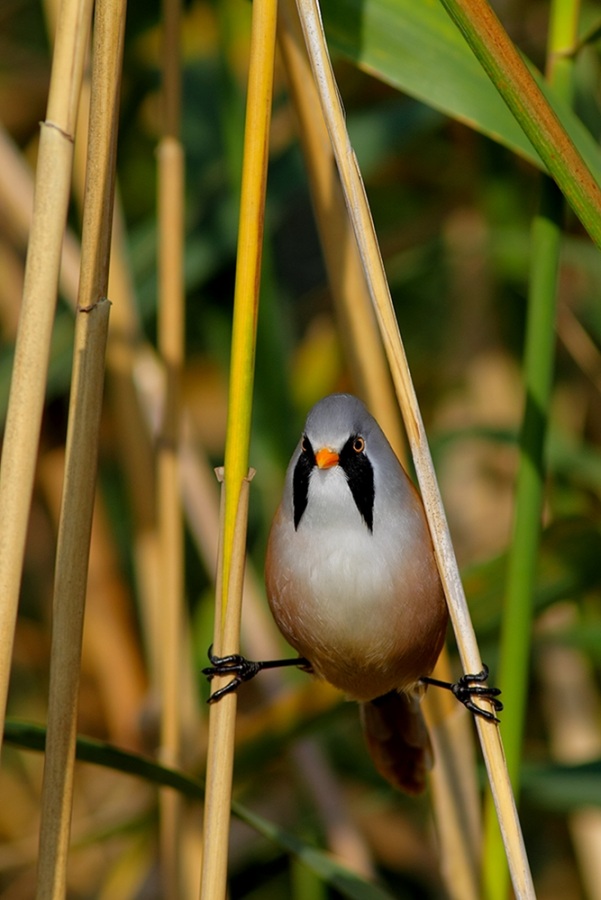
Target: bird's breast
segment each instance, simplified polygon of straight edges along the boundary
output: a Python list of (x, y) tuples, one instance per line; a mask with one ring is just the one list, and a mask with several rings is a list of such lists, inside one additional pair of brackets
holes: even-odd
[(269, 540), (266, 567), (266, 584), (269, 601), (276, 622), (291, 645), (310, 661), (318, 674), (357, 699), (368, 699), (411, 684), (431, 669), (439, 652), (446, 623), (446, 611), (432, 555), (412, 553), (411, 541), (401, 543), (396, 535), (370, 530), (354, 516), (340, 520), (335, 528), (324, 526), (315, 519), (302, 522), (297, 530), (281, 512), (276, 516)]

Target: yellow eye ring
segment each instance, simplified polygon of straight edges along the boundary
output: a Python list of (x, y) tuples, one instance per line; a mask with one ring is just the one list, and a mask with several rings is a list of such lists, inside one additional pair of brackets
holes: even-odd
[(358, 454), (362, 453), (365, 448), (365, 441), (363, 437), (357, 436), (353, 442), (353, 450)]

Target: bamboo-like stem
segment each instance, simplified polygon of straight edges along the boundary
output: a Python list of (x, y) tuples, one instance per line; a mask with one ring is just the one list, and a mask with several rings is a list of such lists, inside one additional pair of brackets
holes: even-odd
[(390, 442), (400, 459), (404, 456), (405, 445), (388, 367), (369, 294), (357, 246), (346, 211), (346, 207), (325, 122), (319, 108), (319, 98), (312, 76), (294, 0), (285, 0), (280, 5), (278, 36), (290, 91), (299, 125), (298, 132), (306, 165), (316, 220), (333, 299), (348, 353), (353, 379), (360, 395), (367, 400), (372, 413), (384, 429)]
[(79, 311), (77, 319), (66, 463), (56, 562), (50, 684), (37, 883), (37, 900), (59, 900), (65, 896), (73, 788), (81, 648), (88, 566), (88, 559), (94, 501), (98, 435), (104, 375), (104, 360), (110, 305), (105, 298), (89, 308)]
[(32, 225), (25, 272), (24, 292), (18, 332), (0, 469), (0, 660), (0, 741), (4, 725), (10, 666), (28, 518), (34, 475), (43, 405), (62, 244), (69, 196), (74, 134), (78, 100), (91, 16), (92, 0), (64, 0), (58, 25), (46, 119), (41, 130)]
[[(562, 195), (554, 182), (547, 176), (541, 177), (539, 208), (532, 225), (531, 261), (524, 359), (525, 408), (522, 422), (513, 532), (510, 544), (498, 677), (506, 705), (503, 730), (507, 763), (515, 794), (519, 796), (520, 766), (529, 684), (529, 669), (534, 595), (545, 483), (545, 445), (550, 408), (555, 354), (556, 300), (564, 207)], [(571, 100), (573, 60), (570, 53), (577, 44), (580, 0), (554, 0), (551, 9), (547, 56), (547, 76), (565, 102)], [(486, 809), (485, 876), (485, 896), (494, 900), (505, 900), (508, 887), (508, 872), (490, 801)]]
[(509, 37), (486, 0), (441, 0), (447, 11), (460, 29), (482, 65), (562, 191), (567, 200), (595, 243), (601, 247), (601, 190), (574, 144), (563, 128)]
[[(253, 4), (243, 164), (233, 325), (223, 493), (224, 499), (221, 535), (220, 585), (216, 598), (214, 645), (216, 654), (236, 652), (239, 645), (240, 611), (241, 607), (248, 493), (247, 484), (256, 334), (261, 266), (265, 194), (274, 70), (277, 0), (256, 0)], [(211, 707), (209, 722), (209, 744), (207, 764), (203, 860), (200, 893), (202, 900), (221, 900), (226, 893), (228, 839), (233, 763), (233, 745), (236, 703), (235, 695), (230, 695)]]
[[(226, 896), (227, 863), (232, 782), (235, 719), (237, 697), (235, 692), (228, 695), (211, 708), (207, 759), (202, 866), (200, 900), (220, 900)], [(239, 623), (244, 574), (246, 533), (249, 490), (251, 476), (243, 481), (238, 493), (239, 501), (229, 568), (230, 595), (228, 599), (228, 614), (223, 623), (217, 609), (214, 634), (214, 641), (219, 639), (224, 647), (239, 646)], [(223, 542), (220, 547), (216, 595), (220, 596), (223, 589)], [(226, 485), (222, 484), (221, 531), (223, 535), (225, 511), (227, 500), (225, 496)]]
[(273, 65), (275, 50), (276, 5), (275, 0), (262, 0), (253, 10), (245, 132), (236, 279), (234, 302), (232, 344), (225, 458), (225, 484), (226, 504), (224, 520), (223, 547), (224, 573), (222, 589), (224, 601), (221, 610), (222, 621), (227, 610), (229, 557), (238, 510), (238, 493), (247, 475), (249, 450), (256, 333), (262, 248), (264, 207), (273, 80)]
[(98, 436), (104, 379), (104, 360), (110, 305), (106, 299), (116, 156), (116, 140), (126, 4), (120, 0), (96, 0), (92, 97), (82, 247), (82, 262), (76, 324), (73, 377), (69, 414), (65, 474), (57, 554), (48, 725), (42, 803), (37, 891), (38, 900), (64, 897), (66, 889), (66, 871), (71, 815), (81, 645), (95, 486)]
[[(474, 741), (472, 735), (470, 717), (447, 691), (430, 690), (423, 701), (424, 712), (434, 751), (434, 766), (430, 778), (430, 784), (440, 856), (440, 866), (448, 897), (454, 900), (481, 900), (481, 810)], [(433, 676), (448, 682), (455, 680), (447, 651), (440, 655)]]
[[(371, 410), (382, 426), (400, 459), (405, 455), (405, 444), (399, 423), (398, 408), (357, 245), (349, 218), (325, 121), (320, 110), (318, 93), (313, 79), (294, 0), (281, 2), (278, 37), (291, 94), (299, 122), (299, 135), (308, 171), (311, 192), (331, 287), (343, 335), (347, 340), (353, 378)], [(471, 765), (472, 729), (467, 715), (451, 715), (458, 711), (452, 697), (432, 697), (432, 691), (425, 699), (425, 707), (434, 704), (429, 717), (437, 747), (436, 762), (432, 775), (432, 794), (435, 807), (443, 871), (450, 896), (476, 900), (479, 890), (479, 808), (475, 766)], [(444, 650), (436, 677), (450, 681), (448, 656)]]
[[(313, 70), (342, 182), (349, 211), (384, 341), (408, 436), (432, 535), (435, 551), (464, 668), (468, 673), (481, 671), (482, 663), (463, 589), (426, 437), (393, 307), (364, 187), (346, 129), (344, 115), (332, 70), (318, 7), (314, 0), (296, 0)], [(496, 726), (477, 718), (477, 725), (516, 892), (521, 897), (534, 897), (534, 891), (517, 812), (505, 763), (499, 731)]]
[[(123, 222), (117, 195), (114, 216), (111, 262), (109, 277), (109, 295), (114, 302), (107, 349), (107, 398), (115, 418), (119, 454), (129, 497), (133, 529), (132, 551), (141, 625), (151, 691), (158, 693), (159, 667), (161, 640), (159, 620), (160, 607), (159, 588), (159, 556), (157, 526), (154, 438), (147, 425), (135, 379), (136, 360), (146, 359), (153, 351), (144, 339), (137, 314), (133, 284), (127, 261)], [(155, 391), (155, 378), (163, 378), (158, 361), (153, 355), (153, 384), (149, 391)], [(153, 418), (153, 425), (160, 421), (160, 413)]]
[[(161, 567), (161, 701), (161, 761), (174, 768), (181, 764), (181, 712), (179, 703), (183, 628), (184, 557), (179, 465), (179, 444), (181, 411), (180, 384), (184, 353), (184, 294), (183, 279), (184, 215), (184, 156), (179, 138), (180, 122), (180, 24), (181, 8), (178, 0), (167, 0), (163, 4), (163, 135), (158, 148), (159, 294), (158, 344), (166, 375), (162, 425), (157, 454), (158, 508)], [(160, 798), (161, 821), (160, 829), (163, 894), (169, 900), (174, 900), (183, 895), (180, 853), (182, 846), (182, 798), (176, 791), (162, 790)]]
[[(116, 197), (108, 292), (114, 303), (111, 313), (107, 352), (108, 400), (113, 404), (117, 425), (116, 429), (125, 472), (125, 480), (130, 496), (135, 530), (133, 552), (150, 679), (154, 689), (158, 676), (158, 661), (161, 636), (158, 621), (158, 554), (157, 548), (154, 471), (154, 456), (134, 380), (134, 367), (139, 363), (139, 381), (147, 380), (153, 382), (144, 390), (149, 395), (155, 388), (155, 380), (161, 377), (158, 362), (154, 357), (151, 367), (143, 365), (153, 351), (143, 338), (136, 310), (131, 276), (127, 265), (122, 218)], [(16, 241), (24, 246), (31, 227), (33, 199), (33, 181), (31, 171), (4, 130), (0, 126), (0, 202)], [(80, 262), (80, 246), (73, 233), (67, 228), (63, 244), (60, 271), (60, 286), (65, 299), (76, 310)], [(74, 175), (76, 194), (80, 179)], [(187, 679), (192, 683), (192, 672)], [(80, 108), (78, 131), (82, 112)]]
[[(156, 523), (155, 454), (143, 417), (133, 382), (133, 368), (137, 350), (144, 343), (134, 297), (133, 283), (128, 264), (123, 217), (117, 189), (115, 198), (109, 281), (109, 295), (113, 300), (107, 350), (108, 399), (115, 417), (116, 433), (130, 499), (134, 531), (132, 552), (134, 561), (139, 607), (152, 690), (158, 695), (159, 660), (163, 644), (160, 618), (158, 537)], [(89, 128), (89, 105), (90, 89), (89, 78), (83, 77), (73, 163), (73, 188), (75, 200), (83, 207), (84, 198), (86, 161), (84, 149)], [(77, 297), (77, 283), (74, 292), (71, 287), (72, 278), (65, 284), (70, 272), (75, 268), (78, 277), (79, 264), (73, 262), (74, 248), (65, 240), (61, 270), (61, 287), (67, 299), (75, 308)], [(44, 0), (50, 32), (54, 32), (58, 0)]]

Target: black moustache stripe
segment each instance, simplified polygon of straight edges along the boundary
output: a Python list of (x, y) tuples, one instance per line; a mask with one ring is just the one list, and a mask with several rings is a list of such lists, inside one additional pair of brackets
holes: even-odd
[(293, 477), (293, 500), (294, 520), (295, 530), (297, 529), (304, 512), (307, 506), (308, 500), (309, 481), (311, 473), (316, 464), (315, 455), (310, 442), (305, 435), (303, 442), (301, 453), (294, 470)]
[(345, 444), (340, 454), (340, 464), (346, 474), (348, 484), (359, 512), (366, 524), (370, 532), (373, 532), (373, 512), (375, 492), (373, 466), (364, 451), (358, 452), (353, 447), (358, 436), (354, 434)]
[[(373, 532), (373, 512), (375, 493), (373, 466), (364, 451), (359, 452), (353, 447), (359, 435), (352, 435), (345, 444), (340, 454), (339, 464), (345, 473), (349, 487), (358, 510), (370, 532)], [(307, 506), (310, 475), (316, 464), (314, 451), (306, 435), (303, 440), (303, 447), (293, 473), (293, 508), (295, 529), (297, 529)]]

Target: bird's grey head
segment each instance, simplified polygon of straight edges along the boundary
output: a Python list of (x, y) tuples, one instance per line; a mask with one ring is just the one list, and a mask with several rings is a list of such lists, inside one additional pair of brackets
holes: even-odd
[(360, 400), (349, 394), (332, 394), (319, 401), (308, 414), (303, 435), (291, 462), (290, 472), (294, 523), (297, 530), (308, 504), (310, 480), (321, 470), (326, 470), (335, 464), (343, 472), (355, 505), (369, 532), (373, 532), (373, 514), (376, 486), (374, 474), (374, 459), (378, 466), (388, 464), (392, 460), (399, 465), (380, 427)]

